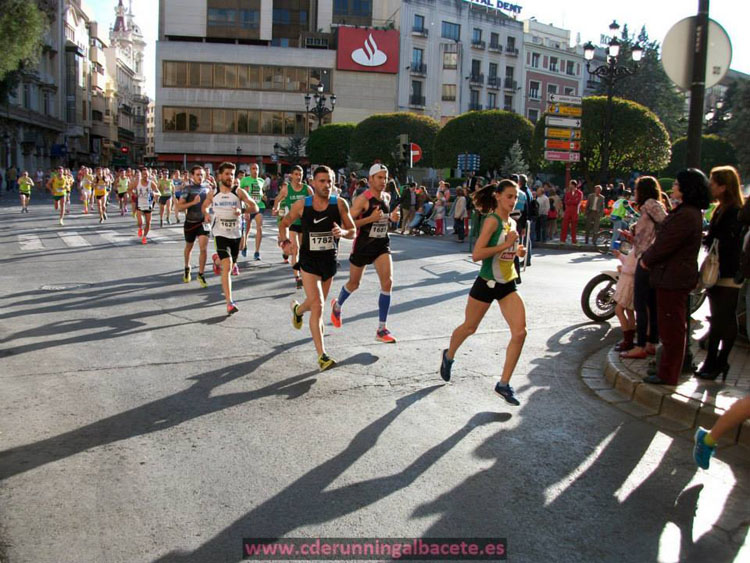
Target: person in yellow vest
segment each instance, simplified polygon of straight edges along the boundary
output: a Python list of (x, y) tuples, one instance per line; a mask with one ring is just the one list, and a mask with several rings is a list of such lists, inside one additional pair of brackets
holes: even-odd
[(29, 176), (28, 171), (24, 170), (18, 181), (20, 202), (21, 202), (21, 213), (28, 213), (28, 205), (30, 201), (31, 193), (31, 189), (34, 185), (33, 180)]
[(94, 191), (94, 196), (96, 200), (99, 217), (99, 222), (101, 223), (107, 219), (106, 206), (106, 201), (108, 182), (105, 170), (102, 168), (97, 168), (95, 173), (93, 185)]
[(125, 215), (128, 211), (127, 206), (127, 202), (129, 195), (130, 179), (127, 177), (125, 169), (120, 169), (118, 173), (115, 185), (121, 216)]
[(71, 195), (72, 187), (74, 182), (72, 174), (70, 170), (71, 169), (64, 169), (65, 190), (66, 188), (65, 201), (65, 213), (70, 215), (71, 199)]
[(160, 210), (160, 227), (163, 226), (164, 215), (166, 209), (166, 215), (167, 223), (170, 224), (170, 215), (172, 204), (174, 186), (171, 178), (170, 178), (168, 170), (162, 170), (159, 174), (158, 187), (160, 194), (159, 198)]
[(59, 210), (59, 224), (64, 225), (65, 202), (67, 191), (67, 183), (64, 176), (64, 171), (62, 167), (58, 167), (55, 171), (53, 171), (46, 185), (47, 190), (51, 192), (53, 196), (55, 210)]
[(89, 207), (92, 202), (92, 192), (94, 179), (91, 168), (83, 167), (81, 177), (79, 183), (79, 189), (84, 207), (83, 214), (89, 214)]

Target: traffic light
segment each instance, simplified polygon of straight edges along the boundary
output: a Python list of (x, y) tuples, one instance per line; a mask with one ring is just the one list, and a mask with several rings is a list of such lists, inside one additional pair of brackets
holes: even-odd
[(400, 151), (399, 153), (400, 157), (399, 160), (404, 163), (410, 168), (412, 167), (411, 156), (411, 146), (408, 134), (400, 134), (399, 137), (399, 147)]

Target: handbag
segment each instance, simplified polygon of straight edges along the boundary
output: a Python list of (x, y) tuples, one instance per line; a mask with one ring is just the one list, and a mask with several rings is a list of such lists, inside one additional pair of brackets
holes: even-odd
[(718, 239), (714, 239), (709, 249), (708, 254), (701, 265), (699, 278), (701, 286), (706, 289), (713, 287), (717, 282), (719, 278), (719, 243)]

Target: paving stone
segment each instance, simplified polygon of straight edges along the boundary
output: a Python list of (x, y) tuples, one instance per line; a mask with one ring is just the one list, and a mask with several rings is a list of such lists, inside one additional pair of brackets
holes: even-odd
[(614, 404), (625, 402), (628, 400), (621, 394), (617, 391), (613, 389), (597, 390), (596, 394), (602, 399), (609, 403)]
[(583, 381), (588, 387), (594, 391), (605, 390), (611, 390), (612, 386), (610, 382), (603, 378), (600, 373), (599, 378), (584, 378)]
[(595, 368), (583, 367), (581, 370), (581, 377), (585, 379), (592, 378), (602, 378), (604, 370), (603, 368)]
[(643, 418), (656, 415), (658, 414), (658, 410), (652, 409), (633, 401), (621, 403), (617, 403), (617, 408), (637, 418)]
[(639, 386), (635, 389), (634, 396), (634, 401), (649, 409), (656, 411), (658, 413), (661, 409), (662, 403), (665, 395), (668, 395), (670, 391), (659, 386), (644, 384)]
[(661, 416), (682, 424), (689, 428), (694, 426), (698, 411), (702, 403), (676, 394), (665, 395), (660, 412)]
[(635, 390), (638, 386), (642, 384), (641, 380), (634, 375), (626, 372), (620, 372), (615, 383), (615, 388), (630, 400), (633, 398)]
[(613, 387), (614, 386), (619, 373), (619, 370), (616, 364), (608, 363), (605, 369), (604, 374), (605, 378), (610, 382), (610, 386)]

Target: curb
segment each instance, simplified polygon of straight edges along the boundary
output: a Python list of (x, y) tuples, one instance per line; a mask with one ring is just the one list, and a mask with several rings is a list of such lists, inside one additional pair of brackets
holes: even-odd
[[(724, 413), (725, 409), (717, 406), (704, 395), (699, 396), (680, 393), (675, 386), (655, 385), (644, 383), (641, 375), (628, 367), (619, 357), (619, 353), (606, 347), (592, 356), (584, 362), (580, 374), (583, 381), (598, 397), (635, 417), (653, 424), (663, 429), (682, 434), (691, 439), (698, 426), (711, 428), (719, 417)], [(719, 444), (724, 447), (738, 445), (750, 450), (750, 421), (745, 421), (741, 426), (721, 438)]]

